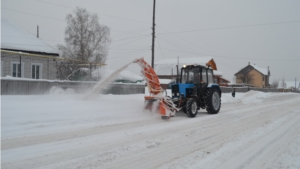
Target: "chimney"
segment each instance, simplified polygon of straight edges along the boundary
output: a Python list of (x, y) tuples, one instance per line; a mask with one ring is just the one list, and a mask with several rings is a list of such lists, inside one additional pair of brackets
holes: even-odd
[(248, 65), (250, 65), (250, 62), (248, 62)]

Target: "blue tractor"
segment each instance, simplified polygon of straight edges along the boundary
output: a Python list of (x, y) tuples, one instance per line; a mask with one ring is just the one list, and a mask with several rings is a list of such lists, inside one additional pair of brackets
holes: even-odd
[(177, 79), (177, 83), (171, 86), (172, 92), (172, 100), (174, 104), (175, 104), (177, 108), (181, 108), (182, 110), (187, 116), (192, 118), (196, 116), (200, 108), (206, 109), (209, 114), (216, 114), (220, 111), (221, 103), (221, 90), (218, 84), (214, 83), (213, 70), (209, 67), (198, 65), (184, 65), (181, 69), (181, 76)]

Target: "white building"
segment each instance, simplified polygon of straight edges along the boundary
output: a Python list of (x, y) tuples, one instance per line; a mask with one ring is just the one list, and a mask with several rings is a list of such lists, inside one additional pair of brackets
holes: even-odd
[(56, 72), (57, 74), (56, 65), (56, 59), (59, 55), (59, 51), (50, 46), (40, 39), (32, 35), (25, 31), (18, 28), (10, 23), (6, 20), (1, 19), (1, 77), (9, 76), (16, 77), (28, 78), (33, 79), (56, 79)]

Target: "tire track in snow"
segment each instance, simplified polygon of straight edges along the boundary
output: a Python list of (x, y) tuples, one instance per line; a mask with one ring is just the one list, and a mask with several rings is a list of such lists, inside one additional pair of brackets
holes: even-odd
[[(213, 150), (217, 147), (229, 140), (236, 135), (244, 131), (261, 125), (266, 123), (269, 119), (265, 118), (274, 115), (283, 114), (279, 112), (278, 114), (270, 113), (265, 116), (260, 116), (253, 118), (255, 119), (249, 118), (245, 120), (248, 120), (232, 125), (228, 128), (223, 126), (219, 126), (212, 131), (205, 133), (206, 137), (200, 137), (177, 140), (172, 143), (169, 143), (165, 146), (161, 148), (157, 148), (156, 152), (148, 156), (147, 153), (148, 152), (138, 153), (133, 156), (130, 156), (130, 158), (126, 158), (120, 161), (112, 162), (120, 165), (104, 166), (110, 168), (118, 168), (124, 166), (128, 166), (128, 168), (139, 168), (139, 164), (145, 164), (144, 168), (155, 168), (159, 167), (164, 164), (170, 162), (175, 161), (179, 158), (186, 156), (197, 151), (203, 151), (209, 152), (211, 148)], [(131, 159), (138, 159), (135, 163)], [(147, 156), (147, 158), (140, 158), (144, 156)], [(283, 108), (279, 110), (285, 110)], [(174, 169), (174, 166), (170, 167)], [(225, 129), (225, 131), (221, 129)]]
[[(79, 135), (68, 138), (69, 141), (63, 140), (58, 141), (55, 135), (50, 136), (51, 142), (40, 140), (36, 142), (31, 142), (34, 147), (39, 148), (38, 144), (47, 143), (51, 145), (58, 145), (67, 142), (71, 143), (76, 141), (76, 139), (88, 139), (92, 136), (102, 135), (109, 132), (123, 132), (127, 131), (128, 135), (122, 135), (118, 140), (101, 145), (102, 141), (76, 149), (68, 150), (62, 153), (55, 151), (49, 154), (30, 157), (25, 158), (19, 161), (15, 161), (11, 163), (2, 163), (3, 168), (31, 168), (38, 167), (45, 168), (53, 166), (60, 168), (72, 168), (69, 162), (73, 160), (77, 161), (78, 167), (89, 168), (103, 166), (114, 168), (119, 167), (123, 168), (127, 164), (133, 168), (140, 168), (143, 161), (146, 165), (142, 168), (158, 167), (171, 162), (198, 151), (207, 151), (216, 150), (220, 145), (228, 141), (233, 137), (242, 132), (261, 125), (271, 118), (285, 115), (286, 107), (299, 107), (297, 100), (293, 102), (287, 101), (282, 101), (278, 100), (278, 102), (271, 102), (268, 104), (260, 103), (253, 108), (246, 110), (237, 110), (233, 113), (226, 114), (227, 110), (230, 111), (233, 109), (228, 109), (221, 115), (204, 115), (198, 118), (190, 119), (186, 117), (178, 118), (172, 118), (170, 122), (152, 121), (143, 125), (146, 122), (129, 123), (127, 127), (119, 126), (111, 126), (99, 131), (91, 131), (84, 134), (86, 135)], [(126, 151), (122, 154), (117, 151), (109, 154), (108, 161), (102, 161), (98, 163), (97, 155), (106, 153), (112, 150), (126, 148), (128, 145), (133, 146), (137, 145), (137, 149), (130, 150)], [(277, 107), (271, 108), (274, 112), (268, 111), (275, 103)], [(160, 145), (149, 144), (149, 139), (152, 144), (157, 141)], [(140, 135), (134, 132), (144, 131), (144, 133)], [(86, 157), (90, 157), (88, 163), (82, 165), (87, 160)], [(152, 130), (145, 131), (148, 125)], [(72, 132), (64, 133), (69, 136)], [(247, 108), (249, 105), (244, 105), (243, 107)], [(187, 148), (187, 144), (193, 145)], [(116, 157), (109, 159), (111, 155)], [(158, 127), (153, 129), (153, 125)], [(131, 127), (136, 129), (132, 131)], [(229, 130), (224, 132), (224, 129)], [(18, 148), (21, 149), (24, 145)]]
[[(125, 158), (124, 162), (129, 161), (129, 163), (131, 163), (135, 164), (137, 163), (133, 163), (132, 159), (139, 159), (141, 158), (139, 157), (144, 155), (138, 152), (145, 152), (146, 154), (150, 152), (145, 148), (144, 149), (132, 152), (136, 155), (130, 155), (130, 151), (129, 154), (122, 155), (116, 154), (114, 155), (116, 156), (129, 156), (129, 160)], [(258, 125), (252, 121), (256, 121), (262, 118), (264, 116), (259, 116), (254, 119), (250, 119), (249, 118), (248, 123), (243, 122), (243, 124), (239, 124), (245, 127), (243, 128), (240, 127), (242, 126), (236, 126), (232, 128), (238, 128), (241, 132), (249, 127), (250, 124), (254, 124), (252, 125), (254, 126)], [(176, 144), (183, 145), (189, 143), (185, 140), (181, 141), (183, 142), (175, 141), (176, 143), (171, 145), (169, 149), (171, 150), (167, 151), (165, 147), (161, 150), (167, 152), (167, 154), (178, 154), (176, 152), (180, 152), (179, 154), (181, 154), (182, 152), (175, 150), (175, 152), (176, 153), (168, 152), (173, 150), (179, 145)], [(113, 163), (122, 164), (119, 166), (113, 166), (110, 168), (116, 168), (124, 166), (130, 166), (131, 169), (135, 167), (130, 165), (122, 162), (122, 157), (120, 157), (121, 159), (121, 161), (118, 162), (118, 160), (114, 158), (108, 159), (108, 160), (108, 164), (110, 160)], [(223, 137), (215, 137), (211, 136), (203, 138), (203, 139), (205, 142), (209, 141), (213, 139), (214, 140), (224, 139), (228, 138), (228, 134), (223, 134)], [(175, 130), (174, 132), (178, 131), (181, 133), (187, 133), (192, 129), (186, 130), (182, 130), (173, 129)], [(222, 131), (220, 135), (220, 133), (215, 133), (212, 135), (217, 136), (222, 135)], [(139, 144), (139, 140), (135, 140), (138, 141), (131, 144), (135, 145), (134, 144), (138, 145)], [(97, 162), (91, 162), (96, 164), (93, 166), (102, 166), (98, 163), (97, 165)], [(271, 112), (268, 113), (267, 117), (271, 115), (276, 115)], [(212, 144), (212, 142), (208, 142), (207, 145), (207, 146)], [(155, 162), (160, 161), (158, 160), (150, 162), (156, 164)], [(156, 157), (151, 156), (150, 160)], [(112, 147), (118, 146), (118, 144), (116, 145), (112, 145)], [(105, 168), (109, 168), (109, 164), (108, 166), (105, 166)], [(102, 163), (107, 162), (107, 161), (101, 161)], [(199, 142), (201, 147), (201, 143), (203, 146), (203, 143)], [(171, 137), (167, 135), (166, 138)], [(160, 144), (160, 145), (156, 147), (159, 147), (163, 144)], [(157, 136), (154, 136), (154, 138), (157, 138)], [(196, 140), (192, 140), (191, 142), (195, 141)], [(80, 166), (83, 167), (88, 167), (86, 166)], [(163, 138), (163, 136), (158, 138)], [(178, 137), (174, 138), (177, 139), (178, 139)], [(140, 162), (142, 163), (142, 161), (137, 161)], [(265, 122), (261, 122), (259, 123), (263, 123)], [(188, 125), (185, 127), (189, 127)], [(168, 145), (171, 143), (167, 143)], [(115, 156), (113, 155), (109, 154), (112, 156)], [(162, 153), (161, 151), (159, 154)], [(194, 126), (194, 125), (195, 124), (191, 125)], [(146, 138), (145, 138), (146, 140), (148, 139)], [(152, 141), (155, 142), (155, 140)], [(165, 162), (169, 160), (164, 161)], [(139, 165), (141, 163), (137, 164)], [(136, 167), (139, 168), (139, 166)], [(283, 107), (282, 110), (284, 109)], [(219, 130), (218, 128), (217, 131)], [(170, 159), (170, 155), (169, 156)]]
[(115, 131), (121, 129), (119, 128), (125, 129), (129, 129), (136, 126), (144, 126), (159, 123), (163, 123), (160, 121), (154, 121), (148, 120), (146, 121), (141, 121), (122, 124), (118, 124), (105, 126), (101, 126), (72, 131), (63, 132), (44, 135), (33, 136), (25, 137), (13, 138), (1, 140), (1, 149), (3, 150), (21, 147), (38, 144), (50, 143), (51, 142), (59, 141), (83, 137), (105, 133)]
[(230, 169), (241, 168), (249, 169), (256, 168), (263, 168), (266, 161), (263, 160), (268, 159), (271, 161), (272, 158), (277, 157), (275, 154), (283, 151), (279, 149), (283, 146), (287, 146), (288, 140), (292, 140), (300, 128), (300, 122), (299, 124), (300, 117), (298, 113), (292, 117), (289, 122), (283, 123), (283, 125), (279, 126), (263, 137), (255, 142), (255, 143), (249, 146), (242, 151), (236, 154), (229, 159), (226, 163), (221, 165), (220, 167), (225, 168), (232, 168)]

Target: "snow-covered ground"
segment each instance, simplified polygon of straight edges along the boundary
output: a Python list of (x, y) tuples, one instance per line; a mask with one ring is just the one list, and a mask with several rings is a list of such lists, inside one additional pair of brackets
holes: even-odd
[(254, 91), (246, 93), (236, 93), (236, 98), (232, 98), (230, 94), (223, 94), (221, 112), (216, 115), (209, 115), (202, 108), (195, 118), (188, 118), (183, 112), (178, 112), (176, 117), (163, 121), (157, 113), (144, 110), (144, 94), (128, 95), (99, 95), (93, 98), (85, 99), (85, 95), (72, 94), (72, 91), (62, 92), (53, 91), (48, 95), (26, 96), (2, 96), (1, 118), (1, 141), (2, 169), (28, 168), (49, 169), (99, 168), (104, 169), (113, 168), (117, 169), (124, 168), (134, 169), (161, 168), (179, 169), (186, 168), (213, 169), (220, 168), (224, 169), (245, 168), (279, 168), (300, 169), (300, 94), (288, 93), (265, 93)]

